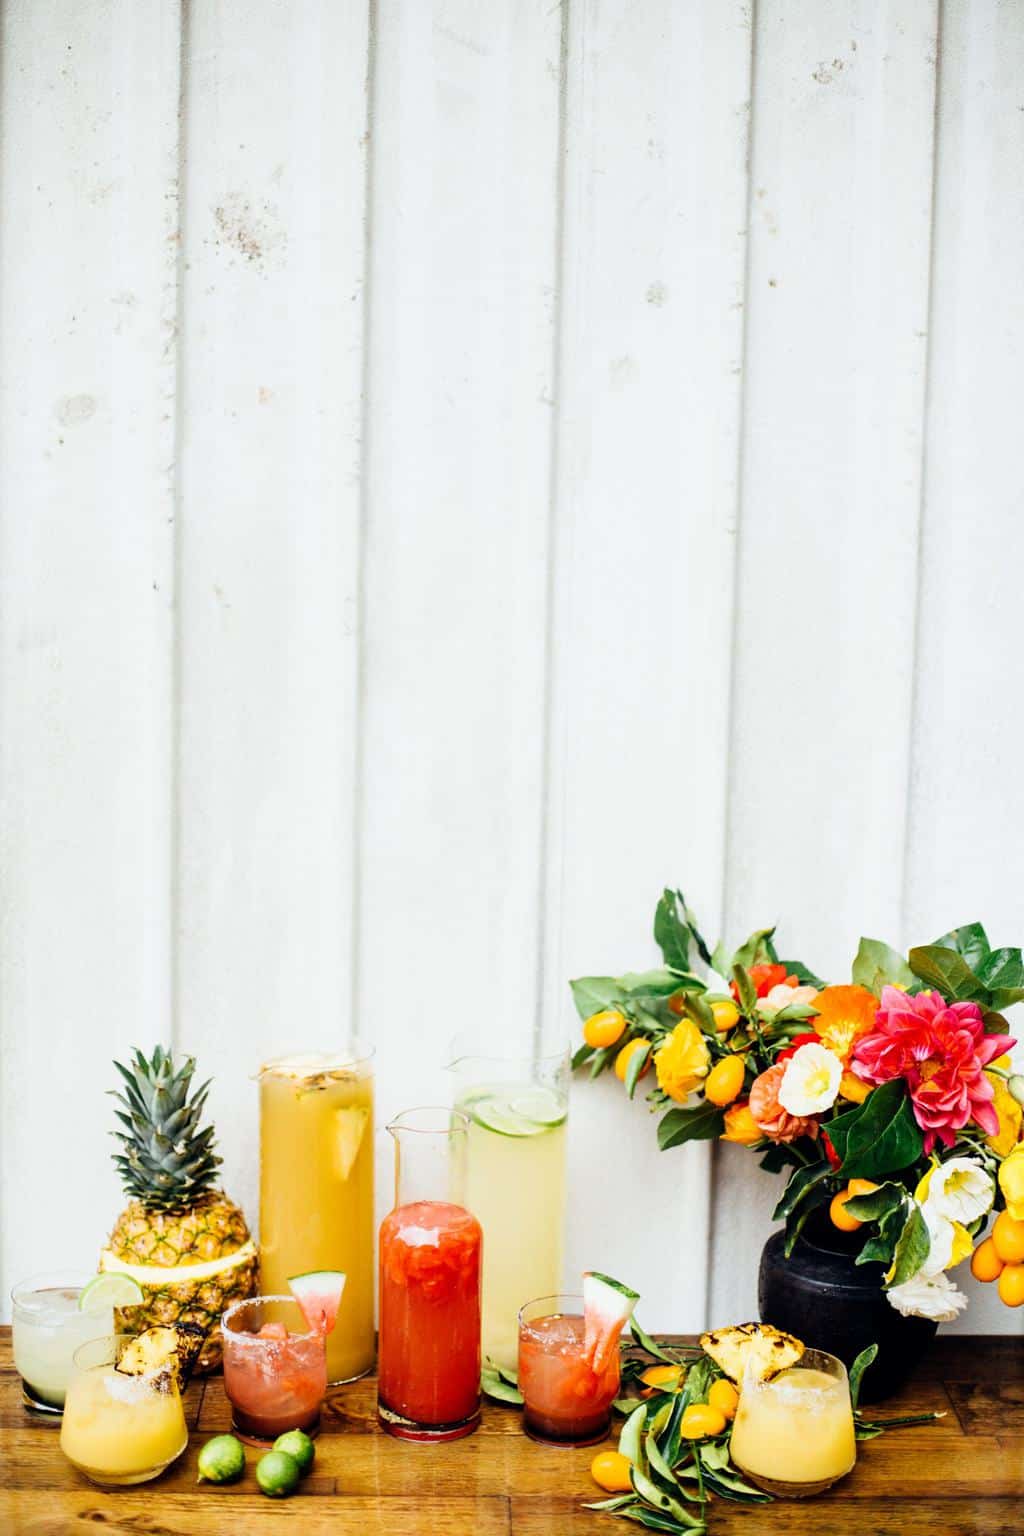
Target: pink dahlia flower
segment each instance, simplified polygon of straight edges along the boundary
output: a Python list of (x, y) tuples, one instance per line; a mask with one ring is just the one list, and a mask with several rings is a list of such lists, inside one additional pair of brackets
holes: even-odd
[(947, 1148), (955, 1143), (956, 1133), (972, 1120), (991, 1136), (998, 1132), (998, 1117), (993, 1102), (994, 1088), (982, 1069), (1016, 1043), (1011, 1037), (985, 1033), (981, 1010), (975, 1002), (947, 1002), (935, 991), (911, 996), (893, 986), (884, 987), (873, 1030), (855, 1042), (853, 1070), (863, 1080), (876, 1084), (900, 1077), (907, 1083), (915, 1117), (924, 1134), (924, 1152), (929, 1154), (938, 1138)]

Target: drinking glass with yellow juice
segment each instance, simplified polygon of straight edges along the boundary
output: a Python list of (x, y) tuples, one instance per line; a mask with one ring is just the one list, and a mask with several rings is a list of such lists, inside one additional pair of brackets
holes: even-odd
[(371, 1370), (375, 1357), (374, 1314), (374, 1152), (372, 1052), (355, 1042), (349, 1050), (336, 1054), (294, 1054), (269, 1061), (260, 1070), (260, 1214), (261, 1290), (268, 1294), (287, 1294), (289, 1278), (316, 1271), (342, 1271), (348, 1277), (335, 1328), (327, 1337), (327, 1372), (330, 1383), (351, 1380)]
[(767, 1381), (744, 1380), (731, 1435), (731, 1458), (750, 1480), (777, 1497), (799, 1498), (822, 1492), (852, 1470), (856, 1459), (856, 1444), (850, 1390), (845, 1366), (835, 1357), (822, 1351), (806, 1350), (798, 1362)]
[(75, 1352), (61, 1427), (60, 1445), (65, 1456), (92, 1481), (102, 1486), (132, 1485), (154, 1479), (184, 1452), (188, 1438), (178, 1381), (174, 1370), (166, 1366), (140, 1373), (126, 1374), (120, 1368), (130, 1336), (108, 1336), (83, 1345)]
[(556, 1293), (561, 1287), (566, 1195), (566, 1128), (569, 1062), (567, 1049), (543, 1056), (498, 1058), (468, 1055), (458, 1057), (450, 1066), (456, 1077), (455, 1105), (469, 1120), (466, 1205), (483, 1227), (482, 1353), (509, 1371), (516, 1368), (519, 1348), (519, 1310), (531, 1298)]

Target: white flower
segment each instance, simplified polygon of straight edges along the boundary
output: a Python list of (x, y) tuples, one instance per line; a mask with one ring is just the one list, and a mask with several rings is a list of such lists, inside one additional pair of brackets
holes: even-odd
[(967, 1306), (967, 1297), (942, 1273), (931, 1275), (922, 1270), (911, 1279), (889, 1289), (887, 1293), (890, 1304), (903, 1315), (923, 1317), (940, 1323), (954, 1320), (959, 1312)]
[(928, 1256), (920, 1267), (919, 1274), (930, 1277), (956, 1266), (972, 1254), (973, 1244), (970, 1234), (960, 1222), (953, 1221), (935, 1211), (927, 1202), (921, 1209), (929, 1233), (930, 1245)]
[(934, 1167), (928, 1176), (925, 1200), (925, 1211), (968, 1226), (989, 1211), (993, 1203), (995, 1188), (993, 1180), (979, 1161), (965, 1157), (955, 1157)]
[(822, 1112), (833, 1104), (837, 1096), (843, 1069), (840, 1059), (823, 1045), (808, 1043), (800, 1047), (786, 1065), (786, 1069), (778, 1090), (778, 1102), (792, 1115), (804, 1117)]
[(759, 999), (756, 1005), (758, 1013), (767, 1018), (771, 1018), (788, 1006), (800, 1004), (810, 1005), (817, 995), (817, 990), (814, 986), (804, 985), (792, 986), (785, 983), (778, 983), (763, 998)]

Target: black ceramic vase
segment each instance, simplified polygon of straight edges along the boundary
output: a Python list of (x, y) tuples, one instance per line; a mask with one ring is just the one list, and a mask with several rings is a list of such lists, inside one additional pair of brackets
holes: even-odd
[(933, 1340), (938, 1324), (921, 1318), (902, 1316), (891, 1306), (882, 1287), (883, 1265), (854, 1263), (863, 1238), (837, 1231), (822, 1213), (815, 1213), (805, 1226), (788, 1260), (784, 1254), (785, 1233), (776, 1231), (764, 1247), (759, 1270), (759, 1307), (761, 1320), (798, 1336), (807, 1346), (833, 1353), (849, 1367), (859, 1353), (874, 1342), (880, 1347), (877, 1358), (862, 1380), (860, 1401), (867, 1402), (889, 1398), (907, 1380)]

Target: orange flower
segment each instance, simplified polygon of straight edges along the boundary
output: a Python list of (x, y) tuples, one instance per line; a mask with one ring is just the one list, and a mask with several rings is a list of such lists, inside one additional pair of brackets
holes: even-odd
[(725, 1129), (720, 1139), (748, 1146), (763, 1140), (764, 1134), (754, 1119), (747, 1101), (733, 1105), (726, 1110), (724, 1119)]
[(779, 1102), (778, 1091), (789, 1064), (788, 1062), (780, 1062), (760, 1074), (752, 1084), (749, 1100), (750, 1113), (763, 1134), (776, 1143), (789, 1143), (804, 1135), (815, 1139), (819, 1132), (819, 1123), (814, 1117), (797, 1116), (790, 1113)]
[(809, 1023), (821, 1038), (823, 1043), (846, 1065), (857, 1040), (874, 1028), (876, 1014), (879, 1004), (874, 994), (864, 987), (856, 985), (828, 986), (819, 992), (813, 1005), (819, 1012)]

